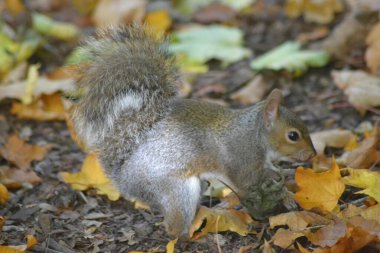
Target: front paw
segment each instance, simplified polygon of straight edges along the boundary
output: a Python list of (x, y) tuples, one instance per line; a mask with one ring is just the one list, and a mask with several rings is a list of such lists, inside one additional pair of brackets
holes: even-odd
[(282, 203), (288, 211), (292, 211), (297, 210), (298, 207), (297, 204), (294, 199), (294, 193), (290, 191), (285, 187), (284, 188), (284, 195), (285, 195), (282, 201)]

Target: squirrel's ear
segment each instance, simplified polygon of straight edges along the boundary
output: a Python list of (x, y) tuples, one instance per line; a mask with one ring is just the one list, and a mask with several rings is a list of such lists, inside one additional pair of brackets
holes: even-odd
[(266, 100), (266, 103), (264, 109), (264, 119), (265, 125), (268, 129), (269, 128), (273, 125), (278, 116), (278, 112), (282, 99), (282, 94), (280, 90), (278, 89), (274, 89), (269, 95)]

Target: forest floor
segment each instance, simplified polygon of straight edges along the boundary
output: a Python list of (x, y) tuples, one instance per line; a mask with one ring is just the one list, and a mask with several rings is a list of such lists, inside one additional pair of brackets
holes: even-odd
[[(144, 210), (134, 209), (131, 203), (123, 199), (113, 202), (102, 196), (96, 195), (94, 189), (83, 192), (76, 191), (59, 179), (58, 172), (71, 172), (78, 171), (85, 157), (84, 153), (71, 138), (65, 122), (38, 122), (19, 119), (9, 113), (11, 100), (2, 100), (0, 104), (0, 141), (4, 142), (9, 133), (18, 133), (34, 144), (51, 146), (48, 155), (41, 161), (33, 162), (33, 169), (42, 179), (41, 183), (33, 187), (25, 187), (13, 192), (13, 196), (0, 211), (0, 216), (8, 217), (0, 237), (0, 244), (12, 245), (22, 243), (25, 234), (34, 234), (39, 242), (30, 252), (127, 252), (132, 250), (165, 252), (165, 246), (169, 241), (162, 224), (162, 216)], [(334, 85), (330, 72), (334, 69), (345, 67), (342, 63), (338, 66), (333, 63), (322, 68), (310, 70), (300, 78), (293, 78), (282, 73), (264, 72), (265, 79), (275, 88), (279, 88), (285, 93), (284, 104), (300, 116), (312, 132), (328, 128), (343, 128), (352, 130), (365, 120), (373, 122), (380, 120), (380, 116), (372, 113), (363, 118), (346, 100), (342, 92)], [(301, 19), (293, 20), (287, 18), (277, 4), (269, 5), (261, 11), (253, 14), (241, 14), (239, 27), (245, 32), (245, 44), (259, 55), (289, 40), (293, 40), (301, 33), (310, 31), (310, 26)], [(225, 102), (233, 107), (240, 107), (236, 102), (231, 102), (226, 94), (220, 94), (214, 90), (215, 85), (222, 85), (226, 91), (240, 89), (240, 84), (252, 80), (252, 72), (247, 61), (243, 60), (224, 69), (217, 66), (207, 73), (199, 76), (194, 83), (194, 97), (217, 99)], [(257, 243), (258, 235), (249, 235), (244, 237), (232, 232), (224, 232), (217, 235), (211, 234), (196, 241), (186, 242), (178, 242), (175, 247), (178, 252), (218, 252), (218, 245), (225, 252), (237, 252), (244, 246)], [(364, 65), (362, 51), (352, 52), (355, 67), (360, 68)], [(256, 230), (261, 232), (260, 237), (270, 239), (267, 222), (262, 222)], [(6, 165), (6, 161), (0, 159), (0, 165)], [(205, 198), (202, 203), (207, 206), (209, 201)], [(253, 248), (250, 252), (260, 251)]]

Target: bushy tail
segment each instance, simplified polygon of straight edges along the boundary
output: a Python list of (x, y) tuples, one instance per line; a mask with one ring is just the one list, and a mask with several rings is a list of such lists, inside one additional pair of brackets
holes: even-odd
[(89, 147), (99, 148), (100, 145), (110, 145), (121, 152), (118, 145), (126, 145), (132, 148), (136, 143), (136, 138), (149, 128), (162, 117), (167, 110), (169, 101), (175, 94), (175, 87), (179, 79), (178, 71), (175, 66), (174, 57), (168, 50), (167, 43), (161, 36), (157, 36), (145, 27), (137, 26), (110, 28), (100, 31), (97, 38), (92, 38), (82, 47), (89, 57), (89, 63), (79, 69), (79, 77), (77, 84), (82, 89), (84, 94), (76, 103), (72, 118), (76, 131)]

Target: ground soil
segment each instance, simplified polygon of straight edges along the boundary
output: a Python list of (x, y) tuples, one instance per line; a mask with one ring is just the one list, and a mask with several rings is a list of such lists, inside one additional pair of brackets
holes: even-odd
[[(162, 216), (147, 211), (134, 209), (130, 203), (123, 199), (113, 202), (91, 190), (82, 193), (72, 190), (70, 186), (59, 180), (58, 173), (63, 171), (72, 172), (78, 171), (85, 156), (71, 138), (64, 122), (36, 122), (17, 119), (9, 114), (10, 100), (0, 102), (0, 114), (6, 117), (6, 126), (0, 126), (3, 138), (10, 133), (20, 133), (29, 137), (29, 142), (35, 144), (51, 144), (52, 148), (44, 160), (33, 164), (33, 168), (42, 179), (42, 183), (33, 187), (25, 187), (12, 193), (12, 197), (8, 203), (0, 208), (0, 215), (8, 218), (0, 236), (0, 244), (12, 245), (23, 244), (25, 234), (35, 234), (39, 243), (31, 252), (128, 252), (132, 250), (146, 251), (155, 249), (159, 252), (165, 252), (165, 247), (169, 239), (165, 232), (162, 223)], [(282, 73), (263, 73), (270, 84), (283, 90), (285, 94), (284, 104), (294, 111), (298, 113), (312, 131), (338, 127), (353, 129), (366, 119), (372, 122), (380, 120), (380, 117), (372, 113), (363, 118), (347, 102), (345, 97), (333, 84), (330, 73), (333, 68), (353, 67), (345, 62), (334, 62), (321, 69), (312, 69), (298, 79)], [(257, 56), (287, 40), (293, 40), (301, 32), (310, 31), (311, 26), (304, 23), (302, 19), (290, 20), (283, 15), (280, 5), (273, 5), (254, 15), (245, 14), (239, 17), (241, 27), (246, 34), (245, 41)], [(271, 235), (266, 228), (268, 224), (264, 221), (256, 231), (263, 232), (260, 237), (254, 234), (245, 237), (229, 232), (209, 236), (193, 242), (178, 242), (176, 246), (177, 252), (218, 252), (218, 243), (223, 252), (236, 252), (243, 246), (250, 244), (256, 245), (250, 252), (260, 252), (259, 246), (264, 238), (269, 239)], [(226, 88), (219, 94), (211, 93), (202, 95), (225, 101), (235, 107), (240, 107), (228, 99), (228, 92), (235, 90), (252, 78), (252, 73), (249, 67), (249, 61), (243, 61), (221, 70), (217, 65), (212, 72), (195, 79), (194, 89), (220, 83)], [(362, 52), (358, 51), (355, 55), (356, 59), (362, 59)], [(356, 61), (358, 68), (363, 61)], [(6, 160), (0, 160), (0, 164), (6, 164)]]

